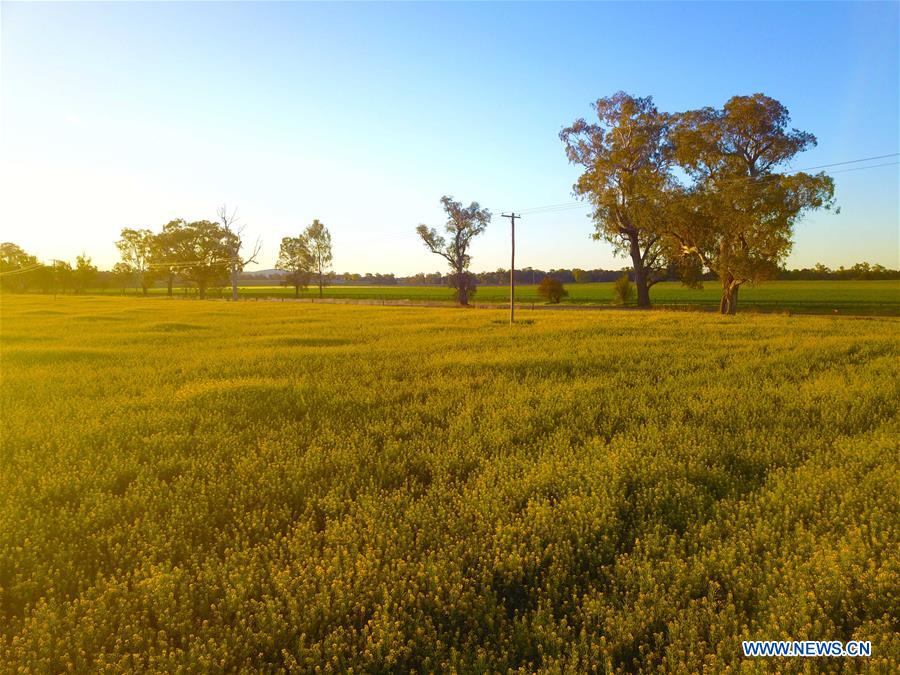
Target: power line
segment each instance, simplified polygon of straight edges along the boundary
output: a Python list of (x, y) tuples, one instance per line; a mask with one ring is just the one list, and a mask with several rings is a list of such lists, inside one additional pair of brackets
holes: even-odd
[[(798, 170), (801, 171), (810, 170), (820, 168), (826, 168), (832, 166), (836, 166), (867, 161), (871, 161), (879, 159), (883, 159), (900, 155), (900, 153), (890, 153), (888, 154), (882, 155), (833, 163), (814, 166)], [(863, 168), (875, 168), (873, 167), (860, 167)], [(882, 165), (874, 165), (877, 166), (884, 166)]]
[(541, 210), (560, 207), (564, 207), (568, 206), (572, 204), (572, 202), (561, 203), (548, 205), (537, 207), (532, 207), (527, 209), (523, 209), (520, 213), (528, 213), (537, 210)]
[[(751, 176), (741, 176), (723, 180), (718, 183), (746, 180), (754, 180), (758, 181), (795, 174), (811, 170), (857, 163), (900, 156), (900, 153), (889, 153), (887, 154), (806, 167), (779, 174), (769, 174), (757, 177)], [(531, 207), (521, 210), (520, 213), (525, 214), (551, 213), (590, 206), (587, 202), (574, 201), (568, 202)], [(897, 164), (897, 162), (892, 162), (862, 167), (855, 167), (851, 169), (838, 170), (830, 173), (837, 173), (882, 167)]]
[(890, 162), (874, 165), (861, 167), (857, 167), (833, 171), (830, 173), (841, 173), (881, 167), (888, 166), (897, 166), (900, 162), (896, 161), (894, 162)]
[[(737, 176), (716, 181), (717, 184), (740, 182), (740, 181), (749, 180), (758, 183), (768, 180), (772, 180), (787, 176), (795, 175), (810, 170), (832, 166), (838, 166), (865, 161), (869, 161), (874, 158), (862, 158), (864, 159), (851, 160), (824, 165), (813, 166), (780, 173), (767, 174), (760, 176)], [(887, 164), (879, 164), (862, 167), (856, 167), (852, 170), (860, 170), (864, 169), (877, 168)], [(900, 153), (892, 153), (881, 157), (887, 157), (898, 156)], [(831, 171), (831, 173), (839, 173), (847, 170)]]
[(146, 263), (146, 267), (149, 268), (157, 267), (164, 268), (187, 267), (204, 264), (209, 265), (219, 265), (231, 263), (230, 257), (225, 259), (215, 259), (211, 260), (203, 259), (199, 259), (191, 261), (159, 261)]
[(0, 276), (6, 277), (7, 276), (11, 276), (23, 274), (31, 272), (46, 266), (42, 263), (34, 263), (27, 266), (20, 268), (15, 269), (0, 273)]

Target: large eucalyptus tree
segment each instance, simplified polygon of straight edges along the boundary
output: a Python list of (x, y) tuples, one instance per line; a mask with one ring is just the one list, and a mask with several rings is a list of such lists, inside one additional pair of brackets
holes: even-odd
[(598, 99), (593, 105), (598, 120), (592, 123), (580, 118), (559, 133), (570, 162), (585, 167), (574, 186), (574, 192), (588, 200), (593, 207), (594, 239), (610, 242), (617, 253), (629, 256), (632, 262), (638, 307), (650, 306), (649, 288), (664, 277), (665, 265), (662, 244), (672, 181), (670, 174), (670, 155), (666, 150), (668, 115), (657, 110), (651, 97), (639, 98), (619, 91), (611, 97)]
[(702, 108), (674, 116), (670, 132), (672, 157), (691, 179), (684, 198), (676, 201), (670, 210), (667, 232), (677, 243), (683, 256), (694, 259), (717, 276), (722, 285), (720, 313), (735, 314), (739, 288), (746, 283), (756, 283), (773, 278), (791, 250), (794, 224), (806, 213), (817, 208), (830, 209), (834, 204), (834, 181), (824, 173), (787, 172), (785, 167), (796, 155), (816, 145), (816, 138), (810, 133), (789, 128), (790, 118), (787, 108), (775, 99), (758, 94), (732, 97), (722, 109)]

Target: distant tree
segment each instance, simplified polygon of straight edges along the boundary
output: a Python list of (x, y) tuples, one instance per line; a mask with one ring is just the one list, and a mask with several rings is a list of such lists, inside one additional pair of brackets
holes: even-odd
[(59, 260), (54, 260), (52, 266), (53, 273), (52, 280), (53, 292), (64, 292), (74, 288), (74, 271), (72, 267), (68, 262)]
[(36, 257), (27, 253), (19, 246), (10, 242), (0, 243), (0, 273), (18, 272), (37, 263)]
[(563, 297), (568, 297), (568, 293), (563, 284), (558, 280), (549, 276), (545, 276), (538, 286), (537, 290), (538, 294), (548, 302), (554, 304), (558, 304)]
[(295, 287), (295, 297), (299, 297), (302, 290), (307, 287), (313, 272), (314, 260), (306, 236), (302, 234), (296, 237), (286, 237), (282, 238), (278, 259), (276, 263), (276, 269), (286, 271), (284, 282)]
[(238, 283), (240, 275), (246, 265), (254, 263), (261, 249), (261, 240), (257, 239), (253, 249), (249, 256), (244, 257), (240, 254), (243, 246), (243, 226), (238, 226), (237, 211), (233, 211), (229, 214), (226, 206), (222, 205), (217, 211), (218, 221), (222, 228), (229, 236), (225, 239), (230, 247), (229, 252), (229, 275), (231, 283), (233, 301), (238, 300)]
[(572, 273), (575, 283), (586, 283), (590, 281), (590, 277), (588, 273), (582, 269), (576, 268), (572, 270)]
[(31, 273), (31, 280), (35, 288), (39, 289), (42, 293), (50, 293), (55, 291), (56, 287), (56, 272), (52, 264), (50, 265), (41, 265)]
[(614, 303), (620, 305), (625, 305), (629, 303), (634, 293), (634, 287), (627, 273), (623, 273), (614, 283), (613, 288), (614, 297), (613, 298)]
[(716, 274), (722, 285), (720, 312), (732, 314), (736, 311), (739, 287), (747, 283), (753, 284), (775, 277), (792, 246), (793, 225), (809, 210), (833, 207), (834, 183), (825, 173), (779, 173), (779, 169), (799, 153), (817, 144), (813, 134), (789, 128), (789, 112), (781, 103), (762, 94), (732, 97), (721, 110), (706, 108), (680, 114), (675, 119), (671, 130), (672, 155), (693, 181), (674, 213), (670, 213), (669, 232), (680, 246), (682, 255), (696, 258), (703, 266)]
[(303, 234), (306, 240), (312, 256), (312, 268), (317, 278), (320, 298), (324, 296), (324, 287), (327, 282), (332, 260), (332, 245), (330, 232), (318, 219), (314, 219), (313, 223), (307, 227)]
[(167, 295), (172, 297), (174, 284), (185, 262), (191, 262), (181, 257), (189, 248), (185, 241), (190, 235), (187, 229), (187, 223), (182, 219), (175, 219), (165, 224), (159, 233), (153, 236), (152, 243), (151, 267), (153, 276), (164, 280), (167, 287)]
[(872, 266), (867, 262), (863, 262), (861, 263), (856, 263), (850, 268), (854, 279), (863, 280), (871, 278), (873, 273)]
[(548, 273), (548, 275), (559, 281), (564, 284), (567, 283), (574, 283), (574, 275), (572, 274), (571, 270), (563, 268), (564, 269), (551, 269)]
[(476, 290), (475, 276), (468, 271), (471, 260), (468, 250), (473, 238), (485, 231), (491, 219), (491, 212), (487, 209), (482, 209), (477, 202), (472, 202), (468, 207), (464, 207), (449, 196), (442, 196), (441, 201), (448, 218), (444, 228), (449, 238), (440, 235), (436, 229), (420, 224), (417, 228), (417, 233), (430, 251), (445, 258), (449, 263), (451, 270), (449, 284), (454, 290), (457, 301), (462, 306), (467, 306), (470, 298)]
[(593, 105), (599, 122), (590, 124), (581, 118), (560, 133), (570, 163), (582, 165), (585, 170), (574, 186), (575, 193), (586, 198), (594, 206), (595, 239), (610, 242), (617, 253), (631, 256), (638, 296), (637, 303), (641, 308), (650, 306), (649, 288), (664, 277), (665, 263), (661, 241), (667, 217), (670, 160), (666, 151), (666, 134), (669, 116), (657, 110), (651, 97), (636, 98), (621, 91), (610, 97), (597, 100)]
[(124, 296), (127, 288), (131, 285), (134, 278), (134, 271), (128, 263), (122, 262), (117, 262), (112, 269), (112, 276), (114, 281), (121, 289)]
[(5, 290), (10, 290), (16, 292), (23, 292), (32, 284), (38, 275), (37, 272), (41, 266), (36, 257), (27, 253), (19, 246), (10, 242), (0, 243), (0, 286)]
[(115, 243), (120, 252), (122, 262), (126, 263), (132, 270), (141, 287), (143, 294), (146, 295), (152, 282), (152, 262), (154, 254), (155, 235), (148, 229), (139, 229), (125, 228), (121, 231), (120, 240)]
[(83, 253), (76, 258), (76, 264), (73, 273), (73, 284), (76, 293), (80, 293), (90, 288), (95, 281), (98, 271), (97, 267), (93, 265), (90, 257)]
[(889, 275), (890, 271), (884, 266), (880, 264), (875, 264), (871, 266), (870, 273), (870, 278), (885, 278)]
[(204, 300), (210, 287), (214, 287), (226, 280), (231, 266), (236, 245), (233, 234), (217, 223), (204, 220), (181, 224), (176, 244), (175, 258), (178, 262), (179, 274), (197, 287), (199, 297)]
[(101, 293), (105, 293), (109, 288), (113, 280), (112, 276), (110, 271), (102, 270), (98, 270), (94, 283), (94, 287), (98, 289)]

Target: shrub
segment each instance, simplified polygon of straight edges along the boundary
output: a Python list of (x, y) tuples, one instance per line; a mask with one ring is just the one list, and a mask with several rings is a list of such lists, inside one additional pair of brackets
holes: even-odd
[(614, 291), (614, 303), (618, 305), (625, 305), (629, 303), (634, 293), (634, 287), (627, 274), (623, 273), (614, 283), (613, 289)]
[(548, 303), (558, 304), (563, 297), (568, 297), (568, 293), (561, 282), (554, 278), (548, 276), (543, 279), (539, 285), (537, 291), (539, 295), (545, 299)]

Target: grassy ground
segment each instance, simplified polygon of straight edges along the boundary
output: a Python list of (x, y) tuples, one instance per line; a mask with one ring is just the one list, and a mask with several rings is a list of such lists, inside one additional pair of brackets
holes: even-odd
[[(747, 287), (741, 290), (739, 304), (742, 311), (771, 312), (790, 311), (795, 313), (873, 315), (900, 315), (900, 281), (782, 281), (767, 283), (755, 288)], [(452, 293), (447, 287), (383, 286), (335, 286), (325, 289), (325, 298), (436, 301), (452, 302)], [(707, 282), (702, 290), (689, 289), (676, 282), (663, 282), (651, 288), (651, 299), (656, 305), (667, 306), (717, 308), (720, 296), (719, 287), (713, 282)], [(569, 295), (564, 304), (611, 304), (613, 296), (612, 283), (567, 284)], [(245, 286), (240, 289), (241, 297), (293, 297), (294, 289), (277, 286)], [(478, 303), (503, 303), (509, 300), (509, 287), (481, 286), (474, 299)], [(534, 285), (517, 286), (517, 303), (542, 303)], [(308, 289), (303, 297), (318, 297), (317, 289)], [(158, 294), (165, 290), (153, 289)]]
[[(534, 312), (521, 326), (504, 325), (505, 312), (281, 303), (222, 303), (2, 296), (0, 370), (0, 672), (290, 670), (296, 672), (531, 671), (722, 672), (729, 668), (896, 671), (900, 667), (897, 454), (900, 353), (897, 319), (654, 312)], [(862, 665), (839, 659), (742, 663), (741, 638), (872, 640), (874, 657)]]

